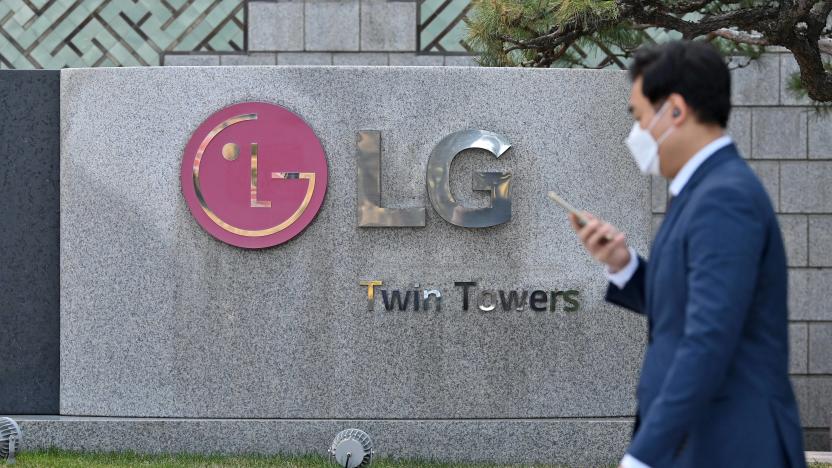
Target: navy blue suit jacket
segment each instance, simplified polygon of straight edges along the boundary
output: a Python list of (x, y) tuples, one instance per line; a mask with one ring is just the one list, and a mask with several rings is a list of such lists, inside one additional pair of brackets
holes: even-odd
[(637, 271), (621, 290), (611, 282), (605, 299), (648, 317), (649, 338), (637, 391), (639, 422), (627, 452), (652, 467), (806, 467), (798, 409), (788, 375), (787, 267), (783, 243), (777, 219), (765, 189), (731, 143), (706, 159), (671, 203), (651, 248), (649, 262), (640, 257)]

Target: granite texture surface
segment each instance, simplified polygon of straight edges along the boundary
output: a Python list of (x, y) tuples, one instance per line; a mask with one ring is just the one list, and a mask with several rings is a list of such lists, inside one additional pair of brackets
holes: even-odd
[(59, 91), (60, 79), (58, 71), (33, 71), (1, 70), (0, 75), (0, 211), (0, 359), (0, 413), (56, 413), (58, 409), (59, 369), (59, 177), (60, 158), (59, 135)]
[[(605, 283), (601, 267), (583, 252), (562, 211), (545, 198), (546, 190), (556, 190), (575, 205), (607, 218), (626, 232), (637, 249), (645, 251), (651, 226), (649, 180), (640, 176), (622, 142), (632, 124), (626, 110), (628, 85), (623, 71), (404, 67), (193, 67), (62, 70), (61, 115), (61, 415), (212, 418), (417, 419), (565, 418), (626, 417), (634, 415), (636, 381), (647, 333), (644, 318), (603, 303)], [(300, 115), (319, 136), (328, 158), (330, 187), (317, 219), (298, 237), (276, 248), (249, 252), (219, 242), (202, 230), (189, 213), (179, 188), (179, 169), (184, 146), (199, 123), (222, 107), (249, 99), (277, 103)], [(432, 147), (446, 135), (470, 127), (503, 133), (514, 145), (498, 160), (480, 150), (460, 153), (451, 168), (451, 188), (458, 200), (473, 206), (487, 206), (488, 193), (472, 192), (472, 171), (512, 171), (512, 220), (496, 227), (472, 230), (447, 224), (429, 206), (424, 173)], [(390, 207), (427, 207), (425, 228), (358, 228), (356, 218), (356, 133), (360, 130), (382, 131), (382, 203)], [(455, 281), (477, 281), (483, 289), (580, 290), (580, 310), (465, 312)], [(367, 310), (365, 280), (383, 280), (386, 288), (407, 288), (415, 284), (443, 290), (442, 312)], [(583, 450), (566, 429), (559, 440), (554, 433), (526, 433), (537, 450)], [(595, 428), (618, 450), (623, 437), (606, 422), (579, 423)], [(471, 431), (494, 423), (470, 421), (461, 426)], [(408, 427), (417, 428), (439, 422), (411, 422)], [(327, 434), (342, 426), (327, 422)], [(495, 438), (480, 437), (485, 447)]]
[(614, 466), (626, 448), (633, 421), (627, 418), (544, 420), (318, 420), (220, 419), (208, 420), (59, 417), (18, 417), (23, 435), (23, 451), (53, 447), (81, 451), (118, 451), (131, 450), (144, 453), (307, 454), (315, 452), (324, 456), (338, 431), (352, 427), (364, 430), (372, 438), (377, 456), (388, 458), (417, 459), (433, 459), (449, 461), (478, 461), (496, 463), (556, 463), (576, 467)]

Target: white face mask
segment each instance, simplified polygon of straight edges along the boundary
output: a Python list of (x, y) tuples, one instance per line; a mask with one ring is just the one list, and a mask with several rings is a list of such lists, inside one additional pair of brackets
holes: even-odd
[(626, 138), (625, 143), (639, 167), (642, 173), (653, 175), (661, 175), (660, 170), (660, 161), (658, 153), (659, 145), (667, 138), (674, 128), (673, 126), (667, 129), (660, 137), (658, 141), (653, 138), (650, 131), (665, 111), (670, 101), (665, 101), (658, 113), (653, 116), (646, 130), (641, 128), (639, 122), (635, 122), (628, 137)]

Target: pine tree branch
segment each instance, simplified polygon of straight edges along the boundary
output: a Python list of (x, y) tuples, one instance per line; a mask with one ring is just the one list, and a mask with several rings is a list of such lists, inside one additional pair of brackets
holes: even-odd
[(770, 21), (776, 19), (780, 12), (779, 8), (762, 7), (737, 10), (715, 15), (707, 16), (697, 22), (687, 21), (672, 15), (661, 12), (657, 10), (647, 11), (640, 9), (634, 9), (629, 16), (641, 23), (647, 23), (654, 26), (679, 31), (687, 40), (702, 36), (719, 29), (734, 27), (753, 30), (755, 26), (765, 21)]
[[(562, 3), (542, 1), (537, 14), (514, 15), (488, 39), (490, 47), (496, 47), (495, 53), (508, 57), (511, 52), (534, 51), (533, 55), (524, 55), (523, 66), (550, 66), (566, 54), (569, 47), (583, 37), (600, 44), (596, 37), (602, 32), (625, 28), (632, 31), (647, 28), (657, 28), (678, 32), (686, 39), (704, 38), (711, 39), (720, 38), (736, 45), (757, 46), (775, 45), (785, 47), (793, 53), (800, 68), (801, 80), (809, 96), (817, 101), (832, 101), (832, 73), (825, 69), (821, 54), (832, 54), (832, 32), (826, 24), (832, 11), (832, 0), (781, 0), (777, 2), (762, 2), (754, 7), (745, 1), (707, 0), (615, 0), (612, 12), (608, 9), (597, 11), (588, 6), (584, 12), (573, 13), (564, 20), (560, 18)], [(616, 45), (626, 59), (632, 48), (627, 39)], [(502, 0), (487, 0), (489, 7), (497, 8), (497, 12), (509, 11), (500, 9)], [(545, 18), (554, 18), (545, 31), (535, 32)], [(609, 47), (599, 48), (610, 57), (616, 56)], [(690, 19), (688, 13), (700, 12), (698, 20)], [(521, 37), (513, 35), (522, 30)]]
[(748, 33), (725, 28), (710, 32), (708, 35), (709, 38), (720, 37), (730, 40), (737, 43), (760, 46), (766, 46), (771, 45), (767, 39), (761, 35)]

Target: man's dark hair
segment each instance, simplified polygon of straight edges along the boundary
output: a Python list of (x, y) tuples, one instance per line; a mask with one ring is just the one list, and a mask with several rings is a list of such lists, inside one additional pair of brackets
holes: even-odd
[(726, 127), (730, 111), (730, 90), (731, 82), (730, 73), (720, 53), (711, 44), (700, 41), (676, 41), (663, 44), (641, 48), (635, 54), (630, 70), (631, 81), (642, 76), (642, 92), (654, 106), (674, 92), (680, 94), (692, 109), (700, 122), (719, 124), (722, 128)]

